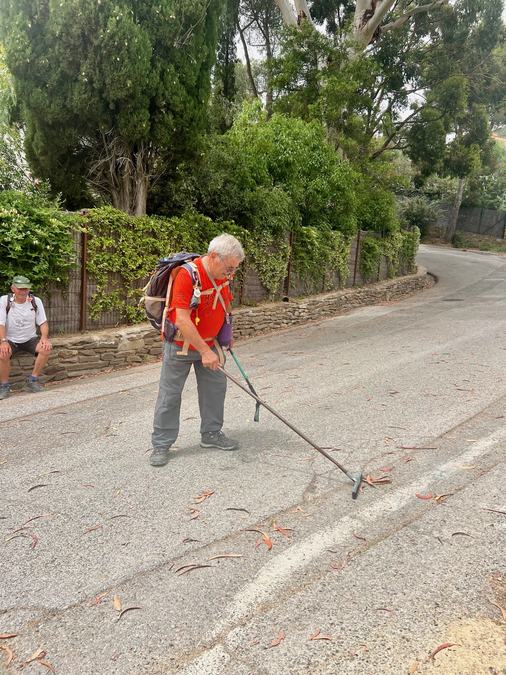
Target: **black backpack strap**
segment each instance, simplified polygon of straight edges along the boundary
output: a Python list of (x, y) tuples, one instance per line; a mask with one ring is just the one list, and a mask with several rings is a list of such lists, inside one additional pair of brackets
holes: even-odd
[(33, 310), (36, 312), (38, 311), (38, 307), (34, 296), (30, 291), (29, 296)]
[[(6, 312), (6, 316), (7, 316), (9, 312), (14, 301), (14, 296), (11, 292), (7, 296)], [(31, 306), (32, 304), (32, 308), (36, 313), (38, 310), (38, 306), (36, 302), (35, 298), (31, 292), (30, 292), (28, 297), (30, 298)]]
[(11, 293), (10, 292), (7, 296), (6, 307), (6, 318), (11, 308), (14, 298), (13, 294)]

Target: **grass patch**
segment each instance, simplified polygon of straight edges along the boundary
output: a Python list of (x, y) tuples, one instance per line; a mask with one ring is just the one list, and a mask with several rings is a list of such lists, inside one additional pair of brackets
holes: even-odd
[(482, 251), (486, 251), (498, 253), (506, 253), (506, 240), (487, 236), (470, 233), (456, 232), (453, 239), (453, 245), (457, 248), (461, 248), (476, 249)]

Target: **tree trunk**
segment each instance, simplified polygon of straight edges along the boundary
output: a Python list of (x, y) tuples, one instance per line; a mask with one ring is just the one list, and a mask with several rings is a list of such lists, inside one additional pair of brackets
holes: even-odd
[(456, 231), (457, 222), (464, 191), (466, 181), (466, 177), (460, 177), (457, 191), (452, 208), (450, 220), (449, 221), (445, 233), (444, 241), (450, 242), (452, 241)]
[(113, 207), (133, 215), (146, 215), (147, 198), (151, 176), (150, 169), (150, 149), (143, 144), (135, 148), (126, 145), (111, 133), (102, 137), (102, 144), (99, 157), (91, 166), (89, 176), (90, 184), (99, 192), (112, 202)]

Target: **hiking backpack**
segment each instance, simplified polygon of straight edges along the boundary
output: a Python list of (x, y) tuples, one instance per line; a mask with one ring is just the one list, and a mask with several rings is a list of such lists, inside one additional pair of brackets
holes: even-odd
[(195, 308), (199, 305), (201, 284), (196, 264), (193, 261), (201, 255), (196, 253), (181, 252), (162, 259), (158, 262), (154, 272), (143, 290), (144, 294), (139, 303), (144, 305), (146, 316), (153, 327), (161, 333), (162, 338), (172, 340), (177, 328), (168, 320), (167, 316), (170, 306), (173, 283), (178, 273), (184, 268), (189, 272), (193, 285), (193, 294), (190, 305), (190, 310)]
[[(14, 294), (10, 292), (7, 296), (6, 311), (6, 318), (11, 308), (14, 301)], [(38, 311), (38, 307), (34, 297), (33, 293), (30, 292), (28, 295), (28, 299), (30, 300), (32, 307), (32, 311), (37, 312)]]

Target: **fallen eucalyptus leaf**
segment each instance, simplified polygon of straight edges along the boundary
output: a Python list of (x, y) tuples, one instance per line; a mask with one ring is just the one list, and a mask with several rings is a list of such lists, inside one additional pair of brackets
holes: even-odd
[(56, 672), (52, 664), (48, 661), (44, 659), (37, 659), (38, 663), (43, 666), (48, 670), (54, 674), (56, 675)]
[(139, 606), (131, 606), (124, 608), (119, 614), (116, 620), (116, 623), (119, 622), (122, 617), (128, 612), (134, 610), (139, 610), (142, 608)]
[(194, 498), (194, 502), (197, 503), (201, 503), (206, 500), (215, 493), (213, 492), (215, 491), (206, 490), (202, 492), (202, 494)]
[(204, 564), (191, 564), (180, 567), (174, 572), (179, 576), (181, 576), (189, 572), (199, 569), (213, 567), (212, 565)]
[(226, 558), (240, 558), (244, 556), (242, 554), (228, 553), (223, 553), (225, 554), (220, 554), (213, 556), (208, 559), (209, 561)]
[(6, 653), (6, 660), (4, 664), (6, 668), (7, 667), (8, 667), (12, 661), (14, 655), (12, 649), (6, 645), (0, 645), (0, 650), (5, 651)]
[(294, 532), (292, 528), (285, 528), (274, 523), (272, 529), (277, 532), (278, 532), (284, 537), (287, 539), (290, 539), (290, 532)]
[(461, 646), (456, 643), (451, 643), (445, 642), (447, 643), (443, 643), (437, 647), (430, 653), (429, 658), (431, 660), (433, 660), (437, 654), (441, 651), (449, 648), (455, 646)]
[(259, 529), (255, 528), (249, 528), (244, 531), (249, 531), (258, 533), (262, 535), (263, 542), (264, 542), (268, 549), (269, 550), (271, 550), (273, 545), (272, 541), (268, 535), (263, 531)]
[(328, 635), (322, 635), (320, 629), (317, 629), (317, 631), (307, 639), (311, 641), (319, 640), (323, 640), (332, 641), (332, 637)]
[(28, 493), (32, 491), (33, 490), (44, 487), (48, 486), (48, 484), (38, 484), (31, 487), (27, 490)]
[(270, 644), (265, 648), (270, 648), (278, 646), (285, 638), (285, 630), (281, 629), (277, 637), (273, 639), (272, 640)]

